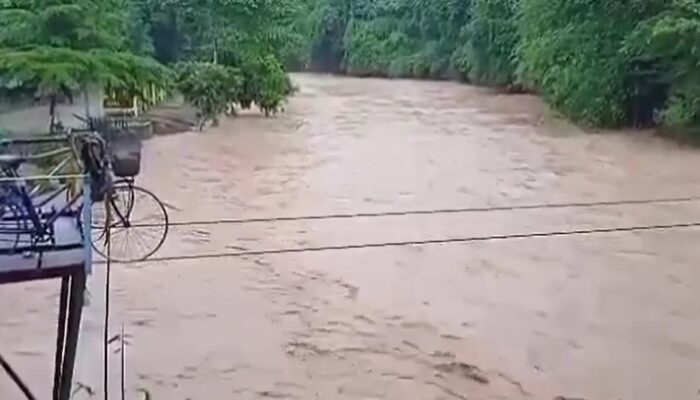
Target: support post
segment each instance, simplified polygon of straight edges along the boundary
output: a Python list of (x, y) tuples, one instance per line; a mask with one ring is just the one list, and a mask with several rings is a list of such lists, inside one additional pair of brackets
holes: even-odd
[(92, 200), (91, 181), (89, 175), (86, 175), (83, 180), (83, 205), (82, 209), (83, 229), (83, 243), (85, 254), (85, 274), (88, 276), (92, 274), (92, 205)]
[(58, 400), (69, 400), (71, 396), (71, 390), (76, 358), (78, 341), (80, 332), (82, 312), (84, 304), (84, 299), (86, 284), (86, 275), (84, 270), (77, 271), (72, 277), (70, 286), (66, 332), (65, 351), (64, 353), (60, 387)]
[(58, 323), (57, 336), (55, 352), (53, 392), (53, 400), (59, 400), (61, 382), (61, 378), (63, 373), (63, 361), (65, 349), (66, 323), (69, 291), (71, 282), (69, 277), (63, 277), (61, 280)]

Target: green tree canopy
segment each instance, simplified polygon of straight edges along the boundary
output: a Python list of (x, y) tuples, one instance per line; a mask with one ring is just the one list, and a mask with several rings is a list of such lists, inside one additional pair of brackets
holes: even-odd
[[(423, 78), (457, 78), (479, 84), (524, 88), (538, 93), (557, 110), (579, 122), (596, 126), (647, 125), (662, 123), (674, 127), (700, 127), (700, 79), (696, 69), (700, 63), (700, 2), (695, 0), (449, 0), (309, 0), (306, 4), (312, 20), (309, 50), (310, 67), (359, 75), (396, 76)], [(308, 20), (300, 22), (308, 27)]]
[(0, 4), (0, 19), (4, 27), (0, 34), (0, 88), (6, 91), (19, 90), (34, 90), (51, 97), (54, 104), (56, 95), (63, 94), (69, 95), (91, 84), (96, 84), (127, 91), (135, 95), (142, 93), (144, 87), (156, 86), (163, 88), (168, 84), (167, 70), (150, 58), (135, 55), (128, 47), (126, 2), (118, 0), (6, 0)]

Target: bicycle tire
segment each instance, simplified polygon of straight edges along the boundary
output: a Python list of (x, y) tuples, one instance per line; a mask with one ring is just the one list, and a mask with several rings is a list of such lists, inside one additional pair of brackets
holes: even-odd
[[(93, 207), (93, 214), (92, 231), (97, 234), (92, 237), (92, 246), (96, 253), (103, 258), (115, 262), (134, 262), (145, 261), (159, 250), (164, 244), (169, 232), (169, 218), (166, 207), (158, 197), (150, 191), (135, 185), (129, 181), (117, 181), (110, 190), (111, 194), (109, 199), (105, 198), (105, 202), (109, 201), (112, 208), (112, 222), (110, 226), (112, 243), (111, 255), (107, 258), (106, 247), (107, 227), (99, 205), (105, 203), (96, 203), (97, 207)], [(133, 252), (127, 249), (128, 244), (119, 244), (120, 234), (128, 235), (132, 230), (136, 232), (155, 228), (157, 236), (146, 236), (150, 239), (155, 239), (150, 242), (142, 237), (137, 246), (140, 252)], [(134, 221), (134, 213), (139, 213), (139, 199), (145, 199), (152, 202), (156, 216), (156, 223), (138, 221), (141, 215), (137, 215)], [(116, 199), (121, 195), (128, 195), (127, 203), (119, 203)]]

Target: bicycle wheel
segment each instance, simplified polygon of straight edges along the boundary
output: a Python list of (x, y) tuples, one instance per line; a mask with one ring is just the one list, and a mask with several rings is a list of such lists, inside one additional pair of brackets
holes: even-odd
[[(143, 261), (149, 258), (161, 248), (167, 236), (169, 228), (169, 221), (166, 209), (162, 202), (152, 192), (134, 185), (129, 182), (117, 182), (112, 189), (112, 194), (106, 197), (104, 202), (94, 203), (92, 211), (92, 241), (93, 249), (103, 258), (118, 262), (134, 262)], [(107, 215), (105, 206), (108, 201), (111, 207), (111, 216), (110, 231), (111, 245), (109, 257), (107, 257)]]

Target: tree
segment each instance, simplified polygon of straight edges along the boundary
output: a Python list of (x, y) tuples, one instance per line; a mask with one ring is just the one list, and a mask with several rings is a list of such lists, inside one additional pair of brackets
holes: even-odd
[(451, 75), (455, 71), (454, 54), (460, 46), (461, 33), (471, 17), (471, 0), (322, 0), (316, 0), (314, 10), (315, 26), (309, 64), (320, 69), (345, 71), (353, 74), (443, 78)]
[(222, 52), (234, 50), (237, 54), (254, 53), (258, 55), (272, 54), (279, 58), (290, 44), (300, 42), (293, 23), (300, 8), (299, 0), (165, 0), (158, 2), (159, 9), (176, 11), (191, 42), (190, 59), (219, 63)]
[(234, 68), (212, 63), (199, 62), (180, 63), (176, 67), (176, 86), (188, 102), (197, 108), (198, 117), (197, 130), (202, 130), (207, 122), (218, 123), (218, 118), (227, 108), (231, 104), (239, 101), (243, 88), (243, 77), (240, 70)]
[(658, 15), (668, 4), (663, 0), (633, 0), (622, 2), (547, 0), (525, 0), (521, 22), (523, 38), (521, 48), (523, 79), (543, 95), (548, 102), (571, 118), (589, 125), (600, 126), (617, 126), (636, 123), (642, 115), (652, 116), (656, 107), (663, 107), (667, 94), (650, 91), (656, 84), (655, 70), (659, 65), (651, 55), (647, 39), (635, 40), (635, 44), (629, 44), (641, 22)]
[(50, 130), (55, 126), (55, 107), (59, 96), (70, 96), (77, 91), (85, 90), (87, 85), (94, 84), (120, 89), (139, 96), (146, 86), (166, 87), (168, 72), (151, 58), (134, 55), (127, 47), (125, 3), (121, 0), (6, 0), (0, 7), (0, 20), (5, 28), (0, 32), (0, 84), (3, 91), (33, 91), (50, 98)]
[(308, 50), (312, 68), (352, 74), (425, 78), (457, 78), (479, 84), (522, 88), (539, 93), (554, 108), (576, 121), (592, 126), (645, 126), (661, 123), (675, 127), (700, 127), (700, 80), (696, 70), (700, 62), (700, 4), (699, 0), (440, 0), (308, 0), (313, 29)]
[(667, 3), (667, 9), (640, 25), (641, 39), (649, 44), (648, 57), (654, 57), (657, 67), (663, 71), (659, 75), (668, 90), (668, 100), (660, 114), (662, 121), (669, 126), (684, 129), (693, 129), (697, 131), (700, 126), (700, 77), (697, 72), (700, 61), (700, 2), (688, 0), (674, 0)]
[(291, 94), (293, 89), (291, 82), (285, 73), (282, 65), (272, 54), (267, 56), (249, 59), (243, 67), (243, 88), (240, 96), (236, 102), (240, 104), (243, 108), (249, 108), (253, 101), (266, 116), (276, 113), (281, 107), (286, 97)]
[[(255, 103), (267, 116), (277, 111), (286, 97), (291, 93), (291, 84), (280, 61), (291, 56), (301, 41), (294, 24), (302, 4), (297, 0), (167, 0), (153, 3), (154, 15), (168, 15), (168, 22), (162, 27), (180, 33), (190, 45), (180, 55), (182, 63), (176, 65), (177, 87), (184, 95), (187, 101), (196, 107), (200, 116), (198, 126), (202, 127), (208, 121), (217, 122), (219, 117), (225, 110), (234, 111), (234, 105), (248, 109)], [(155, 41), (157, 54), (159, 51), (158, 41)]]

